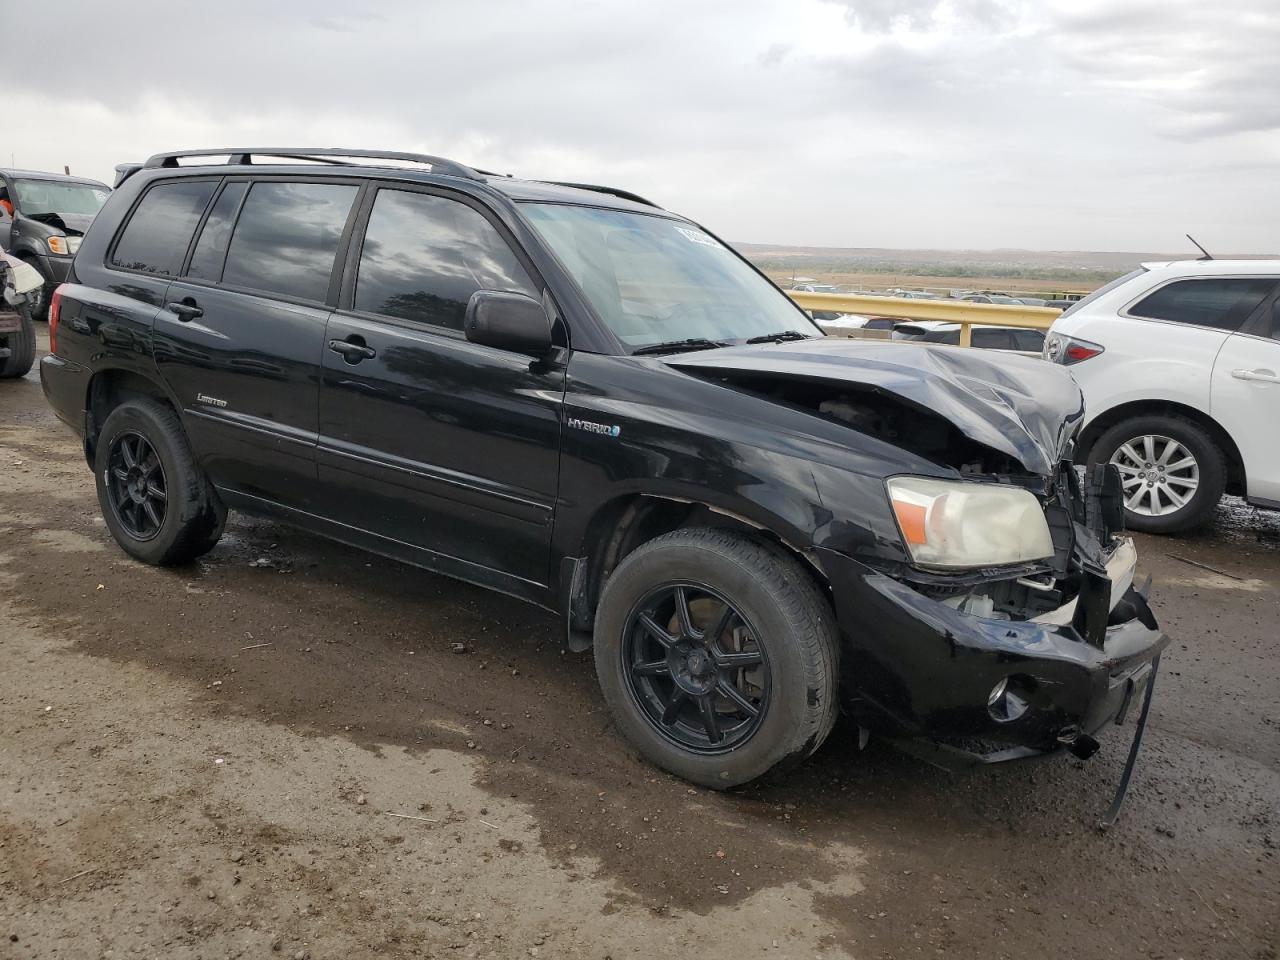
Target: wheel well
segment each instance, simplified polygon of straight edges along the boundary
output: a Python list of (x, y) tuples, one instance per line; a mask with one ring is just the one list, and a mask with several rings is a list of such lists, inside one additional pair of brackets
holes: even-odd
[(92, 469), (96, 442), (102, 426), (111, 411), (127, 400), (145, 397), (153, 398), (172, 407), (172, 403), (167, 393), (159, 384), (138, 373), (110, 368), (97, 374), (90, 381), (86, 402), (85, 456)]
[(1085, 462), (1092, 448), (1102, 434), (1120, 422), (1133, 417), (1155, 415), (1178, 417), (1195, 423), (1207, 432), (1223, 452), (1227, 466), (1227, 493), (1244, 496), (1246, 484), (1243, 462), (1238, 448), (1228, 432), (1211, 417), (1196, 408), (1170, 401), (1143, 400), (1120, 405), (1105, 412), (1092, 421), (1083, 431), (1077, 449), (1077, 462)]
[(757, 525), (741, 517), (706, 504), (641, 494), (617, 498), (598, 509), (588, 525), (582, 546), (580, 572), (570, 590), (569, 611), (571, 630), (591, 631), (599, 595), (606, 580), (626, 556), (645, 543), (679, 529), (691, 527), (709, 527), (732, 530), (797, 559), (826, 595), (829, 591), (828, 580), (814, 558), (768, 529)]

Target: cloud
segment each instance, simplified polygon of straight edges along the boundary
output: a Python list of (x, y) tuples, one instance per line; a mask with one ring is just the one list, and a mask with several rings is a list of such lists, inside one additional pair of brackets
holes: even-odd
[(872, 33), (886, 33), (900, 28), (912, 31), (926, 31), (945, 21), (956, 22), (988, 29), (996, 29), (1007, 25), (1016, 19), (1015, 4), (998, 0), (829, 0), (845, 9), (845, 16), (850, 24)]
[(682, 212), (733, 239), (830, 245), (1154, 249), (1205, 225), (1218, 248), (1272, 249), (1280, 199), (1267, 166), (1280, 161), (1268, 58), (1280, 40), (1261, 0), (1239, 0), (1242, 19), (1176, 0), (1154, 4), (1141, 0), (712, 0), (694, 5), (676, 0), (491, 0), (481, 5), (399, 0), (358, 5), (332, 0), (263, 4), (257, 0), (223, 0), (218, 5), (62, 0), (24, 8), (24, 36), (57, 38), (57, 44), (13, 43), (6, 48), (6, 139), (19, 164), (109, 178), (113, 164), (180, 147), (296, 143), (417, 150), (524, 176), (616, 183)]

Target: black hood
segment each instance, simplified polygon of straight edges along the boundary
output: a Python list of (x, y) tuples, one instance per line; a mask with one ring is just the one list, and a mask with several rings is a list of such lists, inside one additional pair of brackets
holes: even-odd
[(1016, 458), (1028, 471), (1051, 477), (1064, 453), (1066, 443), (1084, 415), (1082, 392), (1065, 369), (1035, 358), (965, 348), (827, 337), (780, 344), (743, 345), (664, 357), (672, 367), (706, 374), (720, 372), (826, 381), (842, 387), (888, 393), (946, 418), (970, 439)]

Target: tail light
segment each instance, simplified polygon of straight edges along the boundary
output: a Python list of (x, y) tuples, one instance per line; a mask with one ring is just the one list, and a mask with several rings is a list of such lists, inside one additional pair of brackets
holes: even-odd
[(1043, 351), (1043, 359), (1062, 365), (1072, 365), (1095, 357), (1103, 353), (1105, 348), (1099, 344), (1059, 334), (1051, 334), (1046, 339)]
[(51, 354), (57, 354), (57, 332), (60, 315), (63, 285), (59, 285), (52, 294), (47, 315), (50, 350)]

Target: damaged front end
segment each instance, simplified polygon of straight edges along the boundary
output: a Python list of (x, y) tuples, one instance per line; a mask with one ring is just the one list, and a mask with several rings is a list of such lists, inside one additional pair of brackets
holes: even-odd
[[(1024, 358), (985, 358), (970, 351), (887, 344), (811, 341), (748, 354), (731, 348), (672, 360), (690, 372), (841, 425), (874, 440), (882, 492), (854, 497), (851, 470), (816, 467), (810, 472), (829, 517), (815, 541), (815, 557), (828, 577), (844, 640), (842, 668), (847, 709), (863, 728), (894, 737), (914, 752), (946, 766), (988, 763), (1067, 750), (1082, 758), (1094, 753), (1102, 728), (1123, 721), (1148, 685), (1167, 642), (1134, 580), (1137, 551), (1123, 533), (1123, 504), (1118, 473), (1104, 464), (1082, 479), (1071, 461), (1072, 438), (1084, 417), (1079, 388), (1060, 369)], [(876, 511), (876, 502), (888, 505), (888, 523)], [(894, 450), (903, 467), (893, 472)], [(855, 440), (849, 449), (871, 449)]]

